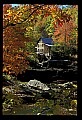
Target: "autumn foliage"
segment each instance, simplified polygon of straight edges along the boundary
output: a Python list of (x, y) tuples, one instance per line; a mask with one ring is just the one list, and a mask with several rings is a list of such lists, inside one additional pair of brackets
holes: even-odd
[(69, 44), (69, 43), (72, 38), (72, 36), (71, 35), (74, 30), (74, 26), (75, 28), (73, 21), (68, 21), (70, 22), (63, 23), (61, 26), (59, 23), (59, 25), (56, 29), (54, 33), (55, 37), (56, 38), (58, 42), (64, 42), (68, 44)]
[[(61, 43), (62, 42), (67, 44), (68, 45), (73, 44), (71, 43), (77, 44), (78, 34), (77, 27), (78, 29), (77, 20), (77, 12), (78, 8), (77, 5), (75, 5), (69, 8), (62, 9), (57, 5), (52, 5), (36, 4), (30, 5), (32, 4), (25, 4), (21, 5), (20, 3), (19, 7), (14, 7), (14, 8), (9, 4), (5, 4), (3, 7), (3, 72), (14, 73), (17, 75), (20, 71), (20, 73), (25, 70), (28, 69), (29, 61), (28, 63), (27, 58), (30, 53), (28, 49), (32, 47), (26, 48), (28, 47), (24, 46), (30, 42), (30, 40), (33, 45), (33, 48), (37, 41), (40, 37), (52, 37), (53, 41)], [(29, 46), (28, 44), (27, 46)], [(73, 42), (70, 42), (71, 41)]]
[(4, 66), (3, 68), (3, 72), (5, 72), (5, 71), (9, 73), (9, 74), (12, 73), (18, 74), (20, 71), (20, 73), (26, 69), (27, 69), (28, 63), (28, 61), (26, 61), (26, 57), (29, 55), (28, 51), (25, 50), (25, 42), (29, 42), (30, 40), (30, 39), (23, 37), (25, 36), (19, 33), (19, 32), (23, 33), (22, 32), (19, 28), (20, 27), (15, 27), (17, 26), (13, 27), (10, 26), (6, 28), (3, 32), (3, 62)]

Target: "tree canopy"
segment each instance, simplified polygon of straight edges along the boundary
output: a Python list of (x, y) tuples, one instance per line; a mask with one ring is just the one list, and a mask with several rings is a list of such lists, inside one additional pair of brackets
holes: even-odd
[(20, 5), (16, 7), (12, 7), (12, 5), (8, 4), (4, 4), (3, 7), (3, 66), (3, 71), (13, 72), (16, 74), (25, 70), (28, 69), (29, 62), (27, 60), (28, 55), (34, 53), (34, 48), (38, 39), (41, 37), (51, 37), (54, 41), (56, 43), (64, 43), (69, 46), (76, 45), (78, 44), (78, 5), (68, 5), (67, 7), (61, 8), (60, 9), (60, 5), (54, 5), (36, 4), (20, 4)]

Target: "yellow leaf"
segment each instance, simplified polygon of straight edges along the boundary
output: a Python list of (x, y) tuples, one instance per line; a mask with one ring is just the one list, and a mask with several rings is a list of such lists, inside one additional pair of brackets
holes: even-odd
[(77, 88), (77, 85), (73, 84), (73, 87)]
[(10, 12), (10, 10), (7, 10), (7, 12)]
[(77, 100), (72, 100), (71, 103), (71, 107), (77, 107)]

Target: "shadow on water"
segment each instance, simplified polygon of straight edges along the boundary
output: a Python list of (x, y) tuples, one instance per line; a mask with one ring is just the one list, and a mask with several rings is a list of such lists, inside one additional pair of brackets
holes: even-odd
[(24, 82), (28, 82), (29, 80), (36, 79), (44, 83), (49, 83), (59, 79), (60, 81), (60, 79), (64, 80), (73, 81), (78, 79), (77, 71), (74, 72), (73, 70), (68, 70), (70, 71), (66, 70), (62, 69), (64, 70), (51, 70), (53, 69), (49, 70), (45, 70), (41, 69), (43, 70), (39, 69), (37, 70), (26, 70), (25, 73), (19, 74), (18, 73), (17, 79)]

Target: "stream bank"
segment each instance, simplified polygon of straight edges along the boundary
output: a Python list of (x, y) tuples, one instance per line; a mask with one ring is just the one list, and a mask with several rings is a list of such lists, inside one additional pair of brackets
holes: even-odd
[[(37, 85), (35, 85), (35, 83), (29, 81), (27, 82), (22, 82), (14, 78), (13, 81), (10, 77), (9, 80), (3, 81), (5, 82), (3, 86), (3, 115), (12, 115), (10, 114), (19, 115), (62, 115), (77, 115), (77, 82), (78, 81), (68, 82), (64, 80), (60, 80), (54, 81), (50, 83), (43, 83), (37, 80), (36, 81)], [(45, 92), (45, 90), (43, 86), (45, 86), (46, 84), (46, 90), (49, 92)], [(35, 80), (36, 79), (32, 80), (35, 81)], [(41, 91), (43, 92), (40, 92)]]

